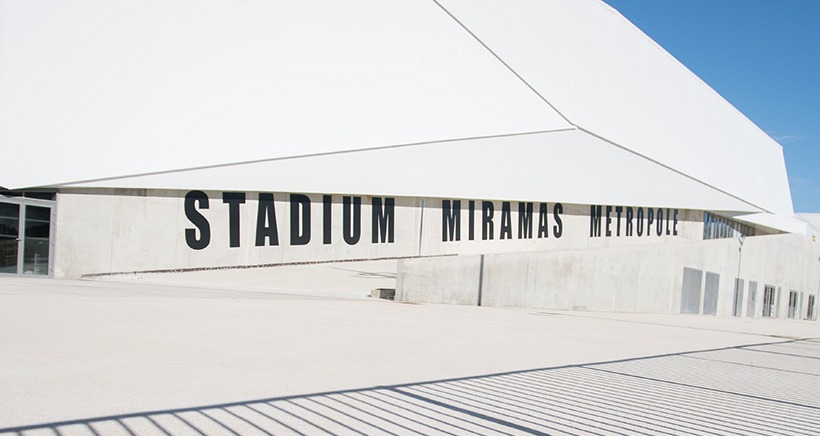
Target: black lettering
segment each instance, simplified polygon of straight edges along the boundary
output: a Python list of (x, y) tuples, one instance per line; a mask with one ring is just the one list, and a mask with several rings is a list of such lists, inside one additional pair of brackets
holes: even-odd
[[(385, 242), (390, 243), (394, 243), (394, 219), (395, 199), (390, 197), (383, 198), (377, 197), (373, 197), (371, 206), (372, 212), (372, 243)], [(381, 206), (384, 202), (384, 207)]]
[[(185, 214), (188, 219), (196, 228), (185, 228), (185, 235), (186, 244), (192, 249), (199, 250), (206, 248), (209, 244), (210, 240), (210, 226), (206, 217), (199, 213), (197, 209), (197, 202), (200, 208), (205, 209), (209, 209), (209, 198), (203, 191), (191, 191), (186, 194), (184, 204)], [(197, 230), (199, 233), (199, 238), (197, 238)]]
[(666, 212), (666, 232), (665, 230), (666, 235), (670, 235), (670, 228), (669, 224), (670, 218), (670, 211), (667, 207)]
[(547, 203), (539, 203), (539, 217), (538, 234), (538, 238), (549, 238), (548, 221), (548, 214)]
[(657, 236), (661, 236), (663, 232), (663, 209), (659, 208), (657, 209), (656, 222), (656, 232)]
[(533, 203), (529, 202), (524, 203), (520, 202), (518, 204), (518, 239), (531, 239), (533, 232), (533, 221), (532, 217), (533, 213)]
[(223, 192), (223, 203), (228, 204), (229, 206), (229, 231), (230, 247), (235, 248), (240, 246), (240, 205), (245, 202), (245, 193), (235, 192)]
[(611, 230), (611, 218), (612, 206), (606, 206), (606, 218), (605, 233), (606, 237), (610, 237), (612, 235)]
[(654, 210), (651, 208), (647, 208), (647, 221), (646, 232), (647, 236), (650, 236), (652, 232), (651, 233), (651, 228), (654, 221)]
[(332, 195), (323, 195), (323, 244), (331, 244), (332, 242)]
[(639, 237), (643, 235), (644, 221), (644, 212), (643, 208), (638, 208), (637, 213), (636, 220), (636, 224), (637, 230), (636, 232)]
[(311, 203), (308, 196), (300, 194), (290, 194), (290, 237), (291, 245), (304, 245), (308, 244), (311, 238)]
[(616, 206), (615, 210), (616, 212), (617, 221), (616, 230), (616, 236), (620, 236), (621, 230), (621, 215), (624, 209), (620, 206)]
[(343, 196), (343, 240), (349, 245), (355, 245), (360, 240), (361, 232), (361, 197), (355, 196), (357, 197)]
[(475, 201), (470, 200), (468, 204), (469, 210), (469, 240), (474, 240), (475, 232)]
[(601, 226), (602, 210), (601, 206), (590, 205), (590, 237), (601, 237)]
[(274, 197), (273, 193), (259, 193), (258, 200), (258, 208), (256, 228), (256, 234), (255, 247), (266, 246), (266, 238), (269, 245), (275, 246), (279, 245), (277, 224), (276, 219)]
[(553, 216), (556, 223), (553, 227), (553, 233), (556, 238), (561, 238), (563, 231), (563, 224), (560, 215), (563, 211), (563, 207), (561, 203), (555, 203), (553, 210)]
[(500, 239), (512, 239), (511, 206), (510, 202), (506, 202), (502, 202), (501, 226), (500, 231)]
[(633, 223), (632, 221), (634, 217), (634, 211), (632, 207), (627, 207), (626, 210), (626, 233), (625, 231), (626, 236), (632, 236), (633, 232)]
[(482, 239), (485, 240), (489, 239), (491, 240), (493, 239), (494, 231), (493, 214), (494, 216), (494, 206), (492, 202), (484, 201), (482, 203)]
[(678, 217), (679, 211), (678, 209), (674, 209), (673, 228), (673, 235), (677, 236), (678, 234), (677, 226), (678, 224)]
[(460, 241), (460, 200), (453, 200), (451, 205), (451, 200), (442, 200), (442, 242), (453, 241)]

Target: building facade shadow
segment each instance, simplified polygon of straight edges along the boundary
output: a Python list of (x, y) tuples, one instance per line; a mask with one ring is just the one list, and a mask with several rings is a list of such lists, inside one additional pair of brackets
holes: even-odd
[(809, 338), (618, 360), (363, 389), (357, 389), (184, 408), (160, 410), (29, 425), (0, 429), (0, 434), (29, 435), (42, 434), (149, 435), (410, 434), (684, 434), (735, 434), (739, 435), (820, 434), (820, 369), (814, 361), (820, 357), (820, 339)]

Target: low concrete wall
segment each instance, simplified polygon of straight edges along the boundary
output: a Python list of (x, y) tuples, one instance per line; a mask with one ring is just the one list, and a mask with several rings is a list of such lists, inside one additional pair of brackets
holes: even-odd
[[(803, 319), (807, 314), (809, 295), (817, 297), (820, 286), (820, 246), (803, 235), (771, 235), (746, 238), (741, 251), (738, 240), (683, 241), (666, 244), (553, 252), (515, 253), (453, 257), (433, 259), (408, 259), (399, 264), (396, 300), (437, 303), (478, 304), (481, 289), (481, 305), (503, 307), (542, 308), (643, 313), (681, 313), (681, 305), (684, 267), (701, 271), (699, 313), (704, 313), (705, 276), (708, 271), (712, 280), (718, 276), (716, 315), (731, 316), (735, 307), (735, 281), (740, 261), (740, 277), (743, 281), (743, 296), (740, 300), (740, 314), (745, 317), (752, 303), (751, 314), (761, 317), (764, 285), (774, 286), (777, 291), (775, 317), (787, 318), (789, 291), (798, 292), (800, 306), (795, 317)], [(756, 300), (749, 299), (749, 282), (756, 283)]]
[(479, 288), (481, 281), (481, 255), (466, 255), (462, 256), (409, 259), (400, 260), (398, 264), (397, 289), (396, 299), (403, 301), (418, 301), (449, 304), (474, 305), (478, 304)]

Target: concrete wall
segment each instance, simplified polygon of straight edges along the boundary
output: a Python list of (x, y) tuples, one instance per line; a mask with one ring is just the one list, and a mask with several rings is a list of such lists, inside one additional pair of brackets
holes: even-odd
[[(663, 221), (654, 220), (650, 230), (645, 218), (641, 237), (637, 233), (637, 207), (632, 222), (632, 235), (627, 234), (626, 207), (617, 218), (618, 208), (601, 204), (601, 235), (590, 236), (590, 205), (544, 203), (545, 214), (540, 213), (541, 203), (532, 203), (532, 234), (519, 233), (519, 202), (473, 200), (474, 212), (470, 212), (471, 200), (448, 200), (451, 212), (459, 201), (460, 210), (452, 215), (459, 223), (460, 232), (444, 229), (446, 199), (394, 197), (393, 240), (372, 239), (374, 198), (385, 199), (390, 197), (361, 196), (360, 234), (356, 243), (345, 239), (343, 194), (331, 194), (330, 218), (325, 226), (324, 194), (307, 194), (310, 204), (310, 241), (297, 245), (292, 233), (292, 197), (299, 194), (273, 193), (275, 219), (259, 219), (260, 193), (243, 191), (244, 202), (236, 205), (237, 218), (231, 219), (231, 205), (225, 202), (226, 192), (205, 191), (198, 195), (207, 197), (207, 208), (202, 200), (186, 206), (186, 196), (195, 191), (163, 190), (88, 189), (61, 190), (57, 198), (57, 225), (55, 255), (55, 277), (78, 277), (83, 275), (200, 268), (237, 267), (302, 262), (430, 256), (479, 253), (534, 252), (641, 245), (666, 245), (671, 241), (702, 238), (703, 212), (654, 208), (654, 214), (664, 214)], [(193, 248), (188, 238), (200, 239), (204, 230), (191, 220), (191, 208), (206, 221), (210, 237), (206, 246)], [(256, 236), (260, 227), (269, 226), (276, 222), (278, 241), (274, 244), (269, 237), (259, 246)], [(299, 208), (296, 221), (300, 224), (305, 212)], [(484, 217), (490, 207), (493, 215), (486, 224)], [(237, 239), (231, 244), (231, 227), (237, 232)], [(325, 241), (325, 227), (330, 230), (330, 241)], [(299, 224), (296, 233), (305, 233)], [(471, 214), (473, 234), (470, 238)], [(539, 223), (546, 232), (539, 232)]]
[[(229, 210), (221, 192), (205, 192), (209, 198), (208, 208), (197, 209), (209, 221), (210, 241), (203, 249), (192, 249), (186, 241), (186, 229), (196, 230), (195, 237), (201, 237), (201, 231), (187, 218), (185, 210), (185, 191), (92, 191), (58, 194), (58, 215), (55, 266), (55, 275), (59, 277), (74, 277), (86, 274), (272, 264), (343, 259), (360, 259), (405, 256), (418, 250), (418, 199), (396, 199), (393, 243), (372, 243), (370, 197), (362, 197), (361, 226), (358, 242), (354, 244), (345, 243), (342, 233), (342, 196), (334, 196), (331, 208), (331, 242), (324, 244), (322, 195), (311, 195), (310, 241), (303, 245), (292, 245), (291, 234), (291, 207), (288, 194), (274, 194), (278, 241), (275, 246), (269, 237), (262, 246), (257, 246), (258, 197), (257, 193), (247, 193), (245, 203), (239, 205), (238, 229), (239, 245), (231, 248)], [(270, 225), (270, 218), (266, 218), (265, 224)]]
[[(470, 240), (470, 200), (460, 199), (460, 217), (461, 229), (460, 240), (442, 242), (442, 223), (443, 199), (425, 199), (421, 251), (423, 255), (497, 253), (523, 251), (542, 251), (597, 248), (655, 243), (663, 244), (673, 240), (688, 239), (697, 240), (702, 239), (703, 223), (703, 213), (698, 211), (678, 210), (677, 236), (673, 234), (673, 222), (670, 217), (668, 229), (665, 215), (659, 230), (657, 219), (653, 221), (651, 232), (647, 230), (645, 218), (641, 237), (637, 235), (637, 219), (633, 217), (632, 235), (628, 236), (626, 230), (626, 211), (621, 211), (620, 228), (616, 210), (613, 206), (610, 215), (610, 236), (606, 236), (607, 229), (606, 218), (607, 205), (601, 205), (602, 220), (600, 237), (590, 237), (590, 205), (560, 204), (560, 229), (554, 215), (556, 203), (546, 202), (546, 225), (548, 232), (544, 237), (538, 237), (540, 203), (533, 203), (533, 236), (530, 240), (518, 238), (519, 212), (519, 202), (508, 201), (511, 214), (512, 239), (504, 239), (502, 232), (502, 218), (505, 201), (489, 201), (492, 205), (492, 239), (483, 240), (483, 200), (474, 200), (473, 235), (474, 239)], [(661, 213), (674, 215), (674, 209), (664, 209)], [(658, 209), (652, 209), (656, 215)], [(645, 213), (649, 208), (643, 207)], [(560, 236), (555, 235), (560, 230)]]
[(479, 291), (482, 281), (482, 272), (481, 255), (461, 255), (463, 256), (407, 259), (399, 260), (396, 299), (402, 301), (470, 305), (478, 305)]
[(820, 289), (820, 246), (804, 236), (805, 235), (771, 235), (746, 238), (741, 253), (738, 239), (727, 239), (703, 241), (678, 241), (660, 245), (626, 246), (595, 249), (465, 256), (430, 259), (408, 259), (400, 262), (396, 299), (404, 301), (418, 301), (441, 303), (478, 304), (478, 289), (481, 288), (481, 305), (503, 307), (543, 308), (644, 313), (681, 313), (683, 273), (685, 267), (701, 271), (698, 313), (709, 312), (709, 301), (705, 302), (706, 272), (710, 273), (710, 280), (717, 278), (716, 315), (731, 316), (733, 312), (735, 279), (740, 261), (740, 278), (744, 280), (740, 314), (746, 316), (749, 303), (749, 282), (757, 282), (756, 301), (751, 313), (758, 318), (762, 313), (764, 285), (775, 286), (779, 295), (779, 304), (775, 309), (775, 317), (787, 318), (789, 291), (796, 291), (802, 304), (796, 317), (805, 318), (809, 295), (817, 296)]

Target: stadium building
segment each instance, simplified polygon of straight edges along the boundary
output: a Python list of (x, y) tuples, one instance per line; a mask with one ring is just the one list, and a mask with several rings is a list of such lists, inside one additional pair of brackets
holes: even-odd
[(612, 8), (598, 0), (503, 1), (431, 0), (326, 2), (312, 1), (86, 1), (79, 3), (39, 0), (3, 3), (0, 56), (0, 141), (3, 151), (0, 205), (0, 273), (68, 278), (147, 273), (181, 274), (193, 270), (374, 259), (399, 259), (397, 299), (502, 306), (813, 319), (820, 289), (820, 249), (810, 235), (817, 227), (793, 212), (782, 147), (673, 57)]

